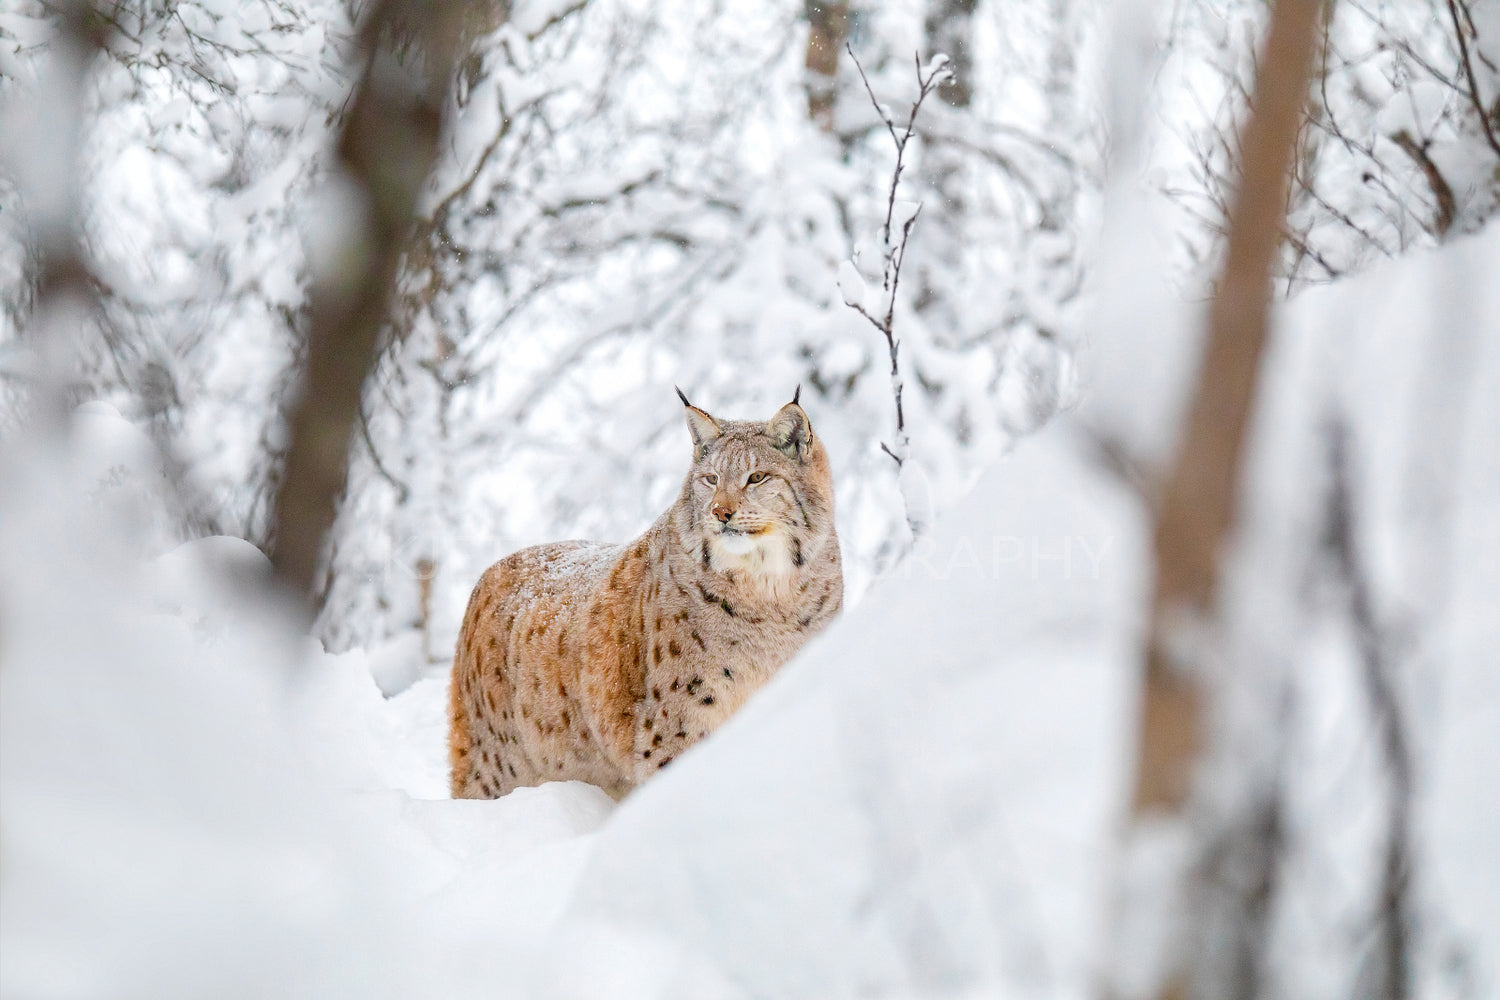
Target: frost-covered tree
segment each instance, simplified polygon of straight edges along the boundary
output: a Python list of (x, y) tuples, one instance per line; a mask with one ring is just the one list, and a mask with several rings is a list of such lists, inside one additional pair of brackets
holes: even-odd
[[(503, 551), (553, 536), (626, 534), (663, 505), (682, 459), (672, 383), (719, 411), (738, 415), (780, 404), (798, 383), (839, 463), (840, 501), (854, 589), (899, 551), (903, 517), (895, 476), (878, 447), (891, 428), (883, 343), (842, 306), (833, 276), (880, 229), (891, 152), (841, 45), (852, 42), (883, 102), (909, 101), (913, 59), (942, 44), (973, 71), (913, 149), (908, 184), (933, 217), (912, 257), (936, 262), (901, 302), (913, 451), (940, 498), (961, 492), (982, 460), (1065, 401), (1080, 220), (1087, 215), (1089, 120), (1077, 86), (1055, 57), (1087, 40), (1087, 6), (1059, 0), (1046, 14), (1022, 15), (998, 4), (959, 5), (965, 30), (943, 34), (944, 8), (923, 2), (732, 5), (626, 0), (561, 0), (537, 5), (470, 4), (447, 145), (424, 198), (375, 376), (366, 387), (351, 476), (322, 583), (321, 635), (341, 648), (419, 629), (428, 655), (441, 659), (470, 582)], [(286, 436), (284, 419), (310, 287), (307, 261), (339, 231), (339, 201), (316, 197), (352, 82), (349, 64), (361, 4), (185, 1), (169, 5), (119, 3), (95, 8), (112, 23), (111, 42), (90, 69), (80, 224), (103, 308), (76, 395), (104, 398), (152, 427), (190, 497), (179, 535), (231, 532), (265, 545)], [(24, 208), (1, 219), (4, 373), (24, 370), (18, 332), (32, 286)], [(34, 61), (52, 42), (48, 5), (25, 2), (0, 21), (6, 99), (27, 100)], [(1, 373), (8, 414), (21, 377)]]
[[(266, 0), (233, 5), (189, 0), (172, 4), (120, 3), (87, 5), (106, 27), (107, 42), (90, 66), (79, 172), (79, 226), (103, 310), (78, 362), (76, 396), (107, 399), (128, 415), (147, 423), (159, 447), (174, 459), (191, 494), (184, 534), (224, 531), (263, 541), (266, 524), (264, 505), (282, 434), (279, 408), (304, 303), (303, 241), (320, 237), (305, 197), (320, 168), (329, 119), (346, 91), (343, 70), (349, 21), (343, 6), (333, 0), (296, 5)], [(0, 19), (1, 85), (6, 102), (34, 101), (39, 71), (56, 41), (52, 5), (22, 1)], [(0, 258), (17, 265), (0, 270), (0, 347), (17, 339), (36, 273), (25, 265), (30, 215), (25, 200), (0, 215)]]
[[(682, 464), (681, 429), (668, 386), (679, 383), (716, 411), (739, 415), (778, 405), (800, 381), (820, 431), (839, 457), (839, 498), (856, 588), (897, 551), (905, 517), (894, 474), (878, 445), (891, 429), (883, 344), (843, 307), (833, 280), (841, 263), (878, 236), (890, 167), (888, 141), (846, 56), (831, 61), (824, 50), (841, 37), (867, 58), (881, 100), (910, 101), (912, 60), (924, 46), (924, 5), (782, 4), (753, 12), (687, 3), (645, 5), (594, 0), (513, 12), (476, 36), (460, 86), (451, 154), (429, 196), (425, 240), (409, 258), (401, 317), (367, 397), (363, 441), (334, 549), (322, 630), (335, 645), (372, 643), (416, 626), (429, 656), (441, 660), (471, 584), (486, 564), (514, 547), (556, 536), (622, 537), (664, 506)], [(914, 452), (939, 492), (960, 492), (980, 460), (1057, 408), (1065, 395), (1069, 349), (1062, 314), (1075, 288), (1089, 127), (1073, 79), (1053, 74), (1033, 88), (1023, 81), (1060, 48), (1045, 19), (1011, 22), (998, 6), (979, 10), (980, 54), (1009, 52), (1004, 71), (970, 80), (978, 111), (955, 109), (922, 144), (945, 147), (978, 178), (962, 236), (945, 236), (940, 212), (931, 237), (989, 283), (944, 286), (945, 315), (962, 315), (962, 326), (916, 319), (902, 332), (911, 366)], [(1053, 257), (1033, 255), (1032, 236), (1041, 217), (1054, 227)], [(1076, 12), (1062, 29), (1076, 46), (1086, 23)], [(923, 181), (916, 195), (936, 206), (942, 196)]]
[[(1494, 4), (1461, 0), (1426, 0), (1416, 3), (1348, 0), (1328, 5), (1287, 217), (1288, 238), (1281, 269), (1286, 289), (1343, 276), (1377, 260), (1478, 229), (1500, 209), (1500, 18)], [(1167, 185), (1199, 228), (1182, 234), (1190, 259), (1199, 264), (1215, 258), (1230, 195), (1237, 177), (1234, 123), (1245, 109), (1254, 68), (1251, 42), (1263, 21), (1266, 5), (1246, 0), (1175, 6), (1171, 37), (1192, 104), (1183, 103), (1182, 161), (1168, 170)]]

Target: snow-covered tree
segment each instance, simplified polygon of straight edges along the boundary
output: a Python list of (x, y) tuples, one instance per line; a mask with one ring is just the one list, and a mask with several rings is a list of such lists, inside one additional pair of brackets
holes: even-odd
[[(1423, 0), (1417, 3), (1343, 2), (1328, 5), (1288, 212), (1288, 239), (1281, 270), (1287, 290), (1354, 272), (1374, 261), (1479, 229), (1500, 207), (1500, 19), (1493, 4), (1463, 0)], [(1215, 259), (1231, 192), (1237, 179), (1234, 123), (1245, 109), (1254, 68), (1251, 42), (1264, 20), (1266, 5), (1248, 0), (1176, 5), (1170, 33), (1179, 72), (1186, 84), (1180, 109), (1182, 155), (1168, 167), (1164, 182), (1199, 228), (1182, 234), (1190, 261), (1202, 264)]]
[[(77, 368), (79, 398), (102, 397), (148, 424), (160, 449), (174, 456), (190, 498), (184, 532), (225, 531), (264, 541), (270, 478), (282, 436), (280, 409), (305, 296), (304, 242), (320, 238), (316, 219), (310, 217), (308, 195), (320, 169), (330, 118), (347, 91), (344, 69), (349, 18), (338, 2), (291, 5), (270, 0), (245, 3), (114, 4), (89, 8), (102, 20), (106, 43), (89, 71), (79, 178), (80, 226), (102, 311)], [(40, 69), (50, 55), (56, 25), (49, 4), (21, 2), (0, 21), (3, 99), (18, 105), (34, 98)], [(18, 341), (35, 274), (22, 265), (0, 271), (0, 302), (5, 303), (0, 341)], [(27, 258), (28, 206), (24, 199), (0, 215), (0, 253), (17, 265)]]
[[(883, 343), (845, 309), (833, 281), (840, 265), (875, 240), (886, 208), (889, 144), (847, 54), (829, 62), (824, 48), (843, 38), (868, 62), (881, 101), (910, 101), (913, 59), (924, 46), (924, 5), (782, 5), (747, 11), (687, 3), (646, 5), (594, 0), (512, 15), (476, 37), (460, 86), (451, 154), (428, 198), (429, 215), (408, 264), (399, 321), (367, 397), (363, 442), (335, 544), (321, 630), (337, 646), (375, 642), (416, 626), (428, 656), (441, 660), (471, 584), (487, 563), (515, 547), (560, 536), (625, 536), (667, 504), (683, 459), (680, 421), (668, 386), (679, 383), (712, 410), (738, 416), (775, 410), (800, 382), (818, 429), (838, 457), (839, 499), (856, 589), (898, 551), (905, 516), (895, 475), (878, 447), (891, 422)], [(1078, 12), (1053, 35), (1045, 18), (1027, 21), (994, 8), (978, 21), (972, 108), (952, 108), (919, 142), (916, 196), (933, 207), (928, 252), (953, 253), (974, 279), (902, 297), (915, 453), (939, 493), (961, 493), (978, 462), (1067, 401), (1070, 345), (1065, 311), (1076, 290), (1092, 130), (1074, 78), (1061, 65), (1036, 88), (1027, 76), (1085, 37)], [(970, 201), (946, 215), (924, 156), (939, 147), (973, 179)], [(943, 320), (919, 317), (941, 298)]]

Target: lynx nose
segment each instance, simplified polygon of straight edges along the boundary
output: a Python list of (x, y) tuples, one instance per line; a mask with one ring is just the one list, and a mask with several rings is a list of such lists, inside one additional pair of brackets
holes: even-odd
[(734, 513), (734, 509), (726, 503), (722, 502), (717, 502), (713, 504), (712, 512), (719, 522), (726, 523), (730, 520)]

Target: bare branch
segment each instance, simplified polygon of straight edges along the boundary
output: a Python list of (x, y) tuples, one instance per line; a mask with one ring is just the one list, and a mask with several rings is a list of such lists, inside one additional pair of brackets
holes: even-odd
[(1404, 1000), (1411, 995), (1413, 918), (1410, 894), (1413, 855), (1412, 804), (1414, 788), (1414, 764), (1406, 712), (1398, 695), (1388, 630), (1381, 627), (1367, 573), (1358, 555), (1356, 536), (1356, 515), (1352, 492), (1347, 427), (1336, 418), (1327, 427), (1331, 490), (1328, 500), (1329, 543), (1339, 576), (1347, 587), (1348, 612), (1363, 668), (1366, 691), (1379, 735), (1385, 773), (1389, 782), (1386, 839), (1377, 905), (1381, 949), (1373, 957), (1378, 964), (1375, 995), (1382, 1000)]
[[(920, 203), (901, 223), (899, 241), (893, 241), (892, 234), (896, 203), (907, 147), (915, 132), (919, 113), (928, 96), (952, 76), (946, 56), (933, 56), (926, 75), (919, 56), (915, 56), (918, 94), (912, 105), (904, 129), (900, 129), (877, 98), (862, 66), (850, 46), (845, 48), (853, 61), (877, 114), (885, 124), (896, 149), (896, 158), (889, 185), (885, 218), (882, 228), (882, 308), (879, 315), (872, 314), (864, 302), (845, 300), (847, 304), (867, 320), (883, 335), (889, 352), (891, 385), (896, 421), (896, 438), (894, 448), (882, 442), (880, 447), (902, 470), (910, 454), (910, 439), (906, 429), (903, 398), (904, 387), (899, 364), (899, 341), (894, 332), (894, 318), (901, 271), (911, 233), (921, 209)], [(913, 510), (910, 498), (905, 497), (907, 520), (914, 536), (920, 533), (922, 521)]]
[(359, 406), (357, 417), (357, 425), (367, 452), (378, 475), (383, 479), (396, 491), (398, 504), (403, 504), (407, 502), (410, 492), (405, 483), (397, 479), (385, 465), (371, 435), (368, 416), (363, 406)]
[(1432, 191), (1436, 204), (1437, 214), (1433, 224), (1436, 235), (1441, 239), (1446, 235), (1453, 225), (1456, 215), (1456, 200), (1451, 187), (1440, 170), (1428, 154), (1424, 144), (1420, 143), (1407, 131), (1403, 129), (1391, 135), (1392, 141), (1404, 151), (1422, 171)]
[[(1454, 28), (1454, 33), (1459, 48), (1461, 64), (1467, 79), (1469, 96), (1489, 145), (1500, 157), (1500, 141), (1497, 137), (1490, 119), (1490, 113), (1483, 105), (1467, 42), (1465, 29), (1460, 19), (1458, 0), (1447, 0), (1447, 5)], [(1474, 23), (1470, 20), (1471, 30)]]

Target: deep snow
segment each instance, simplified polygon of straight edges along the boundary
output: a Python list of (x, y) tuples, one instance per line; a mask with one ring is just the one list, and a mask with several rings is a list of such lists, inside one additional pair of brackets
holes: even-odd
[[(391, 651), (329, 655), (288, 627), (286, 609), (265, 601), (260, 556), (243, 543), (212, 538), (143, 560), (154, 469), (127, 422), (95, 406), (76, 422), (71, 459), (9, 447), (0, 466), (0, 780), (0, 994), (31, 997), (366, 996), (370, 997), (1086, 997), (1098, 982), (1132, 740), (1135, 658), (1147, 585), (1144, 505), (1097, 462), (1090, 427), (1145, 390), (1154, 413), (1176, 388), (1137, 375), (1118, 344), (1098, 353), (1126, 361), (1091, 373), (1098, 406), (1023, 443), (938, 520), (925, 546), (815, 642), (730, 724), (618, 807), (587, 785), (549, 785), (490, 802), (444, 800), (444, 678), (430, 676), (385, 699), (371, 672), (399, 687)], [(1336, 401), (1350, 424), (1362, 537), (1380, 609), (1408, 609), (1421, 654), (1402, 661), (1418, 721), (1420, 902), (1430, 947), (1418, 971), (1421, 996), (1464, 995), (1439, 960), (1459, 954), (1471, 997), (1494, 995), (1500, 932), (1500, 812), (1492, 804), (1500, 755), (1500, 643), (1499, 290), (1483, 276), (1500, 253), (1500, 230), (1295, 302), (1271, 356), (1250, 466), (1246, 529), (1234, 557), (1232, 633), (1244, 640), (1243, 670), (1265, 665), (1295, 679), (1303, 709), (1288, 730), (1297, 764), (1288, 795), (1298, 832), (1276, 938), (1299, 996), (1338, 996), (1349, 983), (1337, 956), (1355, 947), (1341, 923), (1370, 885), (1368, 858), (1378, 816), (1367, 714), (1338, 620), (1300, 590), (1318, 521), (1320, 414)]]

